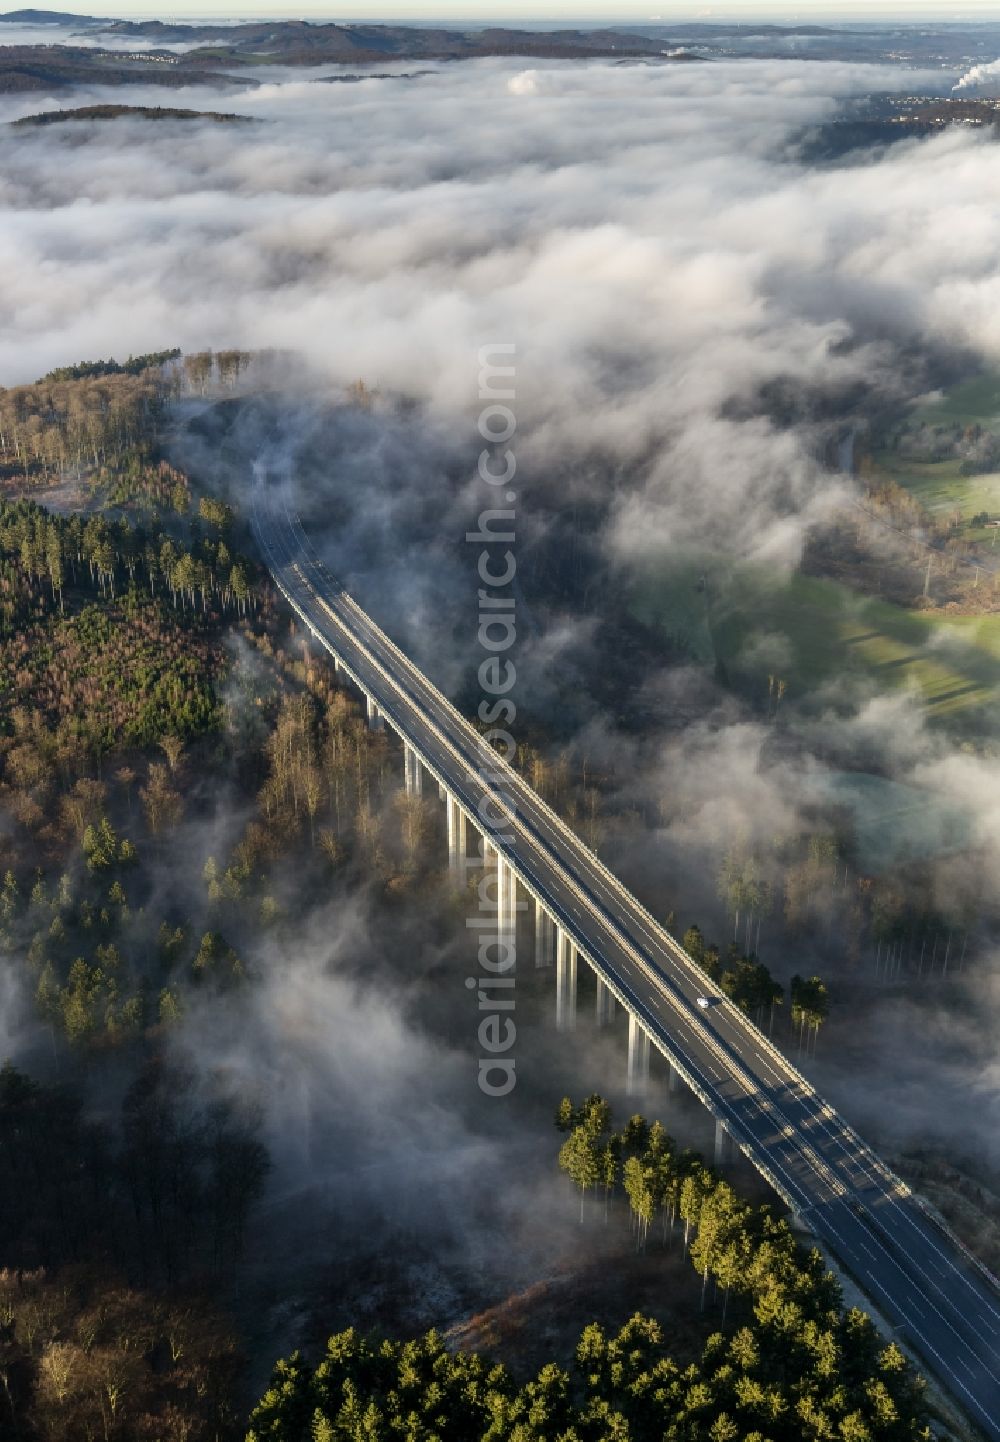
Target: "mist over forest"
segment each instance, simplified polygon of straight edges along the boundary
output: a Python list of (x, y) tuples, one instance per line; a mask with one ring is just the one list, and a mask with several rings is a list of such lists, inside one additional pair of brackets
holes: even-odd
[[(557, 1031), (551, 970), (518, 970), (517, 1091), (500, 1103), (477, 1088), (471, 897), (449, 885), (445, 819), (429, 776), (420, 797), (403, 791), (403, 754), (282, 600), (251, 529), (256, 494), (293, 510), (333, 577), (467, 717), (481, 698), (477, 560), (482, 352), (516, 348), (516, 770), (809, 1079), (990, 1268), (1000, 1265), (1000, 638), (993, 483), (1000, 459), (1000, 285), (994, 223), (1000, 177), (994, 118), (927, 118), (958, 95), (992, 107), (998, 61), (836, 41), (837, 58), (704, 36), (698, 63), (671, 63), (645, 58), (396, 58), (347, 65), (225, 56), (195, 83), (106, 83), (0, 94), (0, 1231), (0, 1417), (12, 1436), (311, 1439), (397, 1436), (328, 1401), (377, 1372), (381, 1407), (392, 1387), (356, 1338), (442, 1331), (459, 1393), (468, 1351), (499, 1356), (510, 1376), (494, 1383), (510, 1438), (909, 1438), (959, 1434), (937, 1391), (930, 1414), (905, 1362), (877, 1345), (800, 1238), (775, 1272), (892, 1391), (898, 1428), (825, 1434), (797, 1414), (709, 1433), (692, 1409), (674, 1432), (627, 1409), (594, 1381), (631, 1340), (722, 1388), (717, 1334), (755, 1328), (766, 1309), (748, 1282), (736, 1302), (718, 1255), (691, 1251), (693, 1154), (711, 1154), (712, 1121), (655, 1060), (642, 1111), (671, 1134), (628, 1123), (624, 1028), (594, 1025), (594, 982), (581, 967), (579, 1030)], [(766, 1185), (745, 1160), (706, 1189), (752, 1251), (775, 1242)], [(88, 30), (65, 45), (190, 58), (196, 40)], [(580, 1342), (578, 1391), (531, 1379), (597, 1321), (609, 1336)], [(560, 1129), (620, 1164), (603, 1194), (551, 1126), (563, 1097)], [(297, 1420), (266, 1392), (274, 1360), (301, 1351), (284, 1376)], [(446, 1375), (427, 1339), (399, 1368)], [(652, 1236), (640, 1182), (659, 1174)], [(0, 44), (50, 45), (35, 23)], [(656, 1320), (613, 1342), (637, 1310)], [(537, 1430), (513, 1430), (540, 1396)]]

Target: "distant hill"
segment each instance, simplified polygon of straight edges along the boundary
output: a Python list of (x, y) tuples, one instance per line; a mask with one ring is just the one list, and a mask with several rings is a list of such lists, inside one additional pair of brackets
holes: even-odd
[(718, 23), (702, 22), (685, 22), (674, 25), (630, 25), (625, 27), (629, 32), (649, 36), (688, 36), (692, 38), (714, 39), (732, 36), (741, 37), (783, 38), (788, 37), (812, 38), (830, 36), (839, 37), (845, 33), (844, 29), (805, 24), (785, 25), (746, 22)]
[(502, 28), (469, 31), (385, 25), (316, 23), (298, 20), (253, 22), (225, 26), (144, 21), (118, 21), (103, 27), (104, 33), (165, 43), (178, 42), (196, 43), (202, 48), (187, 57), (193, 62), (277, 63), (307, 65), (342, 61), (364, 63), (394, 59), (450, 60), (508, 54), (533, 58), (577, 58), (659, 54), (659, 47), (646, 37), (622, 31), (563, 30), (539, 32)]
[(58, 89), (81, 83), (180, 85), (233, 82), (246, 67), (279, 64), (305, 67), (336, 63), (364, 66), (396, 61), (447, 61), (494, 56), (548, 59), (645, 58), (672, 64), (699, 60), (688, 54), (664, 54), (662, 45), (633, 31), (577, 29), (533, 32), (499, 27), (470, 31), (390, 25), (315, 23), (298, 20), (251, 22), (229, 25), (96, 19), (43, 10), (19, 10), (0, 16), (0, 21), (86, 27), (89, 33), (162, 45), (183, 42), (196, 47), (180, 55), (166, 51), (129, 53), (53, 45), (0, 46), (0, 93)]
[(37, 9), (23, 9), (0, 14), (0, 23), (43, 25), (47, 24), (67, 26), (78, 28), (111, 23), (101, 19), (62, 12)]
[(315, 77), (311, 83), (318, 84), (355, 84), (368, 79), (387, 80), (410, 80), (436, 74), (435, 70), (427, 69), (408, 72), (387, 72), (367, 71), (347, 74)]
[[(138, 58), (106, 51), (79, 47), (46, 45), (32, 46), (3, 45), (0, 49), (0, 93), (52, 92), (69, 89), (76, 85), (96, 83), (117, 86), (140, 84), (173, 87), (195, 84), (232, 84), (232, 78), (206, 65), (190, 66), (172, 56), (164, 59), (151, 56)], [(240, 85), (245, 86), (248, 82), (241, 78)]]
[(500, 55), (549, 58), (619, 57), (623, 55), (661, 55), (661, 47), (643, 34), (624, 30), (574, 30), (526, 31), (496, 27), (472, 31), (373, 24), (343, 24), (297, 20), (259, 21), (225, 25), (160, 21), (104, 20), (41, 10), (20, 10), (0, 17), (0, 21), (76, 25), (120, 38), (196, 45), (198, 49), (182, 58), (191, 65), (276, 63), (306, 65), (336, 62), (368, 63), (390, 59), (456, 59)]
[(705, 39), (725, 36), (786, 37), (814, 37), (843, 34), (841, 30), (815, 25), (782, 25), (742, 23), (698, 23), (626, 25), (617, 30), (599, 28), (545, 31), (521, 31), (500, 27), (449, 30), (378, 24), (340, 24), (319, 21), (291, 20), (245, 21), (234, 25), (158, 20), (120, 20), (41, 9), (22, 9), (0, 14), (0, 23), (48, 24), (78, 27), (99, 27), (111, 33), (171, 41), (222, 42), (241, 47), (270, 41), (283, 46), (366, 48), (387, 51), (403, 46), (450, 47), (461, 40), (466, 47), (495, 43), (505, 46), (535, 41), (548, 46), (605, 50), (632, 48), (648, 40), (683, 35)]
[(44, 112), (24, 117), (10, 123), (13, 128), (30, 127), (43, 127), (66, 122), (95, 121), (105, 121), (131, 117), (153, 121), (176, 120), (207, 120), (222, 123), (258, 124), (254, 118), (231, 113), (163, 107), (143, 107), (107, 104)]

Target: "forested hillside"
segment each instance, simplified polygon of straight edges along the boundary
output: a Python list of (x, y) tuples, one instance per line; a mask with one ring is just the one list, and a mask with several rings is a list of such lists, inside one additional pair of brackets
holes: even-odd
[(717, 1320), (698, 1362), (680, 1366), (671, 1359), (670, 1339), (655, 1320), (637, 1314), (614, 1336), (596, 1322), (584, 1329), (572, 1360), (556, 1359), (525, 1382), (479, 1354), (452, 1354), (435, 1332), (404, 1343), (344, 1332), (330, 1338), (324, 1357), (314, 1367), (297, 1354), (277, 1365), (269, 1389), (254, 1411), (246, 1442), (355, 1442), (362, 1438), (439, 1438), (444, 1442), (715, 1442), (929, 1442), (922, 1388), (897, 1345), (882, 1340), (864, 1313), (844, 1307), (838, 1286), (817, 1251), (804, 1249), (768, 1207), (749, 1206), (693, 1152), (679, 1150), (660, 1124), (634, 1115), (620, 1132), (612, 1130), (610, 1107), (597, 1095), (578, 1106), (565, 1099), (556, 1122), (566, 1136), (559, 1163), (585, 1196), (592, 1191), (606, 1211), (624, 1189), (638, 1247), (681, 1245), (701, 1279), (702, 1309), (712, 1309)]
[[(398, 892), (418, 876), (428, 809), (396, 795), (385, 738), (370, 731), (353, 700), (301, 645), (250, 551), (241, 518), (164, 459), (157, 430), (170, 392), (232, 386), (246, 359), (230, 354), (83, 363), (0, 396), (7, 475), (0, 519), (0, 946), (10, 981), (30, 1007), (23, 1024), (47, 1035), (44, 1083), (8, 1064), (0, 1073), (0, 1435), (40, 1442), (133, 1438), (213, 1442), (243, 1433), (236, 1391), (243, 1364), (229, 1306), (245, 1259), (246, 1230), (270, 1167), (254, 1109), (225, 1086), (187, 1075), (167, 1045), (171, 1029), (214, 999), (255, 985), (260, 946), (282, 943), (284, 878), (293, 869), (303, 907), (337, 874), (357, 873)], [(80, 511), (51, 512), (30, 498), (68, 475), (82, 477)]]

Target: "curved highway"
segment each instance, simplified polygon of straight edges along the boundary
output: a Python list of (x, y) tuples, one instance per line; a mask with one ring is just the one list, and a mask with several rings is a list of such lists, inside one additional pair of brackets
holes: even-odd
[(294, 610), (482, 832), (480, 805), (486, 801), (509, 817), (510, 844), (491, 834), (526, 890), (541, 903), (625, 1008), (637, 1016), (645, 1031), (803, 1223), (828, 1246), (881, 1312), (987, 1437), (1000, 1442), (1000, 1289), (992, 1277), (934, 1217), (749, 1019), (726, 999), (706, 1011), (696, 1005), (707, 984), (699, 967), (517, 773), (485, 746), (478, 733), (345, 592), (316, 556), (295, 515), (273, 500), (260, 483), (254, 487), (253, 529), (273, 578)]

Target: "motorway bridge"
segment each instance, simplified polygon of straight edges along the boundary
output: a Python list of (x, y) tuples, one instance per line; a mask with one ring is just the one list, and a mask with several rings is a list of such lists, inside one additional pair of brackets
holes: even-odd
[[(260, 482), (254, 488), (253, 530), (275, 582), (294, 611), (367, 699), (369, 720), (390, 727), (404, 743), (407, 788), (417, 792), (426, 773), (435, 780), (447, 808), (450, 860), (454, 876), (465, 877), (469, 831), (482, 836), (481, 855), (496, 863), (501, 932), (514, 930), (518, 889), (534, 901), (537, 951), (553, 947), (557, 969), (557, 1023), (574, 1024), (578, 959), (590, 966), (598, 979), (598, 1019), (608, 1019), (616, 1002), (629, 1017), (628, 1089), (641, 1091), (652, 1044), (716, 1119), (717, 1149), (735, 1146), (757, 1167), (802, 1224), (827, 1246), (891, 1325), (986, 1436), (1000, 1442), (1000, 1286), (747, 1017), (724, 997), (699, 1006), (709, 984), (700, 968), (521, 777), (491, 750), (487, 768), (482, 737), (358, 606), (324, 567), (295, 516)], [(501, 816), (502, 833), (482, 819)]]

